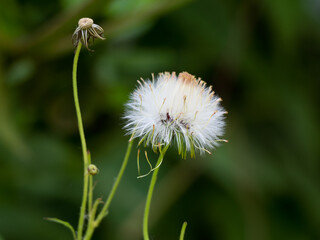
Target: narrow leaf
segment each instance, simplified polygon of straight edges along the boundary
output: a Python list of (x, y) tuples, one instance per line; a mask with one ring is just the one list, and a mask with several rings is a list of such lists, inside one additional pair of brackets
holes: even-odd
[(62, 225), (66, 227), (72, 232), (73, 238), (75, 240), (76, 240), (76, 234), (74, 229), (71, 224), (65, 221), (63, 221), (57, 218), (46, 218), (48, 217), (44, 218), (45, 220), (57, 223)]

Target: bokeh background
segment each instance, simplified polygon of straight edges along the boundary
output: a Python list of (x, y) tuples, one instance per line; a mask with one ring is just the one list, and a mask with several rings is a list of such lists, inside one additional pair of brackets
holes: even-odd
[[(320, 177), (319, 173), (320, 147), (319, 111), (320, 37), (320, 2), (316, 0), (193, 0), (66, 0), (52, 1), (30, 0), (0, 0), (0, 240), (72, 239), (69, 231), (59, 225), (44, 221), (43, 217), (58, 217), (76, 226), (82, 194), (82, 158), (72, 94), (71, 75), (74, 48), (71, 43), (71, 36), (80, 17), (91, 17), (105, 29), (106, 41), (97, 40), (91, 47), (96, 51), (82, 50), (79, 62), (79, 93), (88, 145), (94, 162), (101, 171), (96, 178), (95, 196), (106, 198), (122, 162), (128, 139), (123, 130), (123, 106), (140, 77), (150, 78), (152, 73), (167, 71), (187, 71), (207, 81), (223, 99), (223, 105), (229, 111), (225, 138), (229, 140), (210, 155), (183, 160), (172, 147), (162, 165), (151, 209), (151, 221), (150, 232), (153, 239), (177, 239), (184, 220), (188, 222), (185, 239), (254, 240), (313, 240), (320, 239)], [(107, 217), (94, 235), (94, 239), (133, 240), (142, 239), (141, 232), (143, 208), (150, 177), (137, 180), (136, 147), (132, 152), (129, 164)], [(157, 156), (149, 151), (149, 157), (154, 164)], [(142, 160), (142, 171), (148, 171), (148, 165)]]

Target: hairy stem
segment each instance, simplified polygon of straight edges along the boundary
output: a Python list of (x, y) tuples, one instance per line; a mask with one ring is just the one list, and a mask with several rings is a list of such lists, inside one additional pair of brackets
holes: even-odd
[(168, 146), (166, 146), (161, 152), (160, 150), (160, 155), (157, 161), (156, 166), (153, 173), (150, 184), (147, 197), (146, 202), (144, 213), (143, 222), (143, 234), (144, 240), (149, 240), (148, 226), (148, 222), (150, 207), (153, 193), (155, 185), (157, 178), (158, 173), (160, 168), (160, 165), (162, 161)]
[(84, 179), (83, 194), (79, 220), (78, 224), (77, 239), (80, 240), (82, 239), (82, 235), (83, 229), (84, 219), (86, 208), (88, 189), (88, 171), (87, 173), (88, 161), (87, 148), (86, 143), (81, 114), (78, 95), (77, 82), (77, 66), (80, 52), (82, 44), (81, 45), (80, 41), (76, 49), (74, 58), (73, 67), (72, 79), (73, 81), (73, 92), (76, 111), (78, 121), (78, 125), (81, 142), (83, 155), (84, 167)]

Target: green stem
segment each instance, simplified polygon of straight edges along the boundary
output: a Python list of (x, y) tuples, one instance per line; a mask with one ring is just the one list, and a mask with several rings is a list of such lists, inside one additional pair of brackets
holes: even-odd
[(154, 188), (157, 178), (157, 176), (160, 168), (159, 164), (160, 165), (162, 161), (166, 151), (167, 150), (169, 146), (166, 146), (161, 152), (160, 150), (160, 155), (158, 159), (156, 164), (156, 168), (153, 173), (150, 184), (147, 197), (146, 202), (144, 213), (143, 222), (143, 234), (144, 240), (149, 240), (148, 227), (148, 220), (151, 202)]
[[(134, 140), (130, 140), (128, 144), (127, 150), (121, 167), (115, 182), (110, 193), (104, 206), (103, 207), (103, 208), (97, 217), (95, 223), (97, 227), (101, 221), (108, 213), (108, 209), (110, 205), (116, 191), (120, 182), (124, 172), (127, 165), (130, 154)], [(89, 237), (88, 239), (90, 239)]]
[(101, 203), (101, 199), (97, 199), (94, 204), (90, 213), (89, 212), (90, 216), (88, 223), (88, 227), (86, 233), (84, 237), (84, 240), (90, 240), (94, 231), (94, 230), (97, 226), (94, 220), (96, 213), (98, 205)]
[(78, 123), (79, 132), (81, 141), (83, 154), (84, 168), (84, 181), (83, 194), (79, 220), (77, 234), (78, 232), (77, 238), (78, 240), (82, 240), (82, 234), (83, 230), (84, 218), (86, 207), (87, 198), (88, 190), (88, 175), (87, 171), (88, 163), (88, 159), (86, 143), (81, 114), (78, 96), (77, 81), (77, 67), (80, 51), (82, 45), (80, 41), (76, 49), (74, 58), (73, 67), (73, 72), (72, 76), (73, 84), (73, 89), (74, 99)]
[(93, 176), (89, 175), (89, 180), (88, 195), (88, 213), (90, 213), (92, 209), (93, 195)]
[(133, 143), (133, 140), (130, 140), (128, 144), (127, 150), (122, 164), (120, 170), (116, 179), (116, 181), (113, 186), (106, 202), (103, 208), (96, 218), (96, 220), (92, 220), (95, 218), (96, 207), (94, 206), (93, 205), (92, 212), (90, 212), (90, 217), (87, 230), (85, 235), (84, 240), (90, 240), (93, 234), (95, 228), (98, 227), (101, 221), (108, 213), (108, 209), (114, 196), (118, 186), (120, 182), (127, 165), (128, 161), (131, 151)]
[[(92, 206), (93, 196), (93, 177), (90, 173), (89, 175), (89, 179), (88, 194), (88, 213), (90, 214), (93, 204)], [(88, 150), (88, 167), (91, 163), (91, 154)]]
[(179, 240), (184, 240), (185, 231), (187, 226), (187, 222), (184, 222), (182, 226), (182, 227)]

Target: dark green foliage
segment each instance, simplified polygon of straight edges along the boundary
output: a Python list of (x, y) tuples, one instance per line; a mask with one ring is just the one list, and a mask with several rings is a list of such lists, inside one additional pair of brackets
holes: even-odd
[[(106, 41), (96, 41), (91, 47), (95, 52), (81, 51), (78, 76), (79, 94), (88, 146), (92, 154), (92, 160), (101, 172), (93, 178), (97, 182), (94, 196), (106, 198), (123, 159), (129, 136), (124, 136), (123, 105), (140, 77), (151, 78), (151, 74), (166, 71), (188, 71), (209, 83), (224, 101), (223, 105), (228, 111), (226, 137), (230, 143), (224, 143), (212, 154), (183, 160), (172, 145), (162, 164), (151, 208), (150, 233), (153, 239), (178, 239), (182, 223), (188, 221), (185, 239), (253, 240), (320, 239), (320, 178), (319, 171), (320, 147), (319, 82), (320, 30), (319, 3), (314, 0), (263, 0), (259, 1), (211, 0), (192, 1), (184, 0), (150, 0), (78, 1), (0, 0), (0, 240), (30, 239), (35, 240), (72, 239), (69, 230), (44, 220), (43, 217), (55, 217), (68, 221), (76, 228), (82, 192), (82, 156), (72, 95), (71, 77), (73, 54), (71, 36), (80, 17), (91, 17), (105, 29)], [(143, 207), (151, 175), (137, 180), (136, 154), (138, 149), (133, 149), (130, 162), (108, 214), (95, 234), (93, 239), (141, 239)], [(141, 172), (148, 172), (148, 164), (140, 157)], [(149, 159), (154, 166), (157, 157), (148, 148)]]

